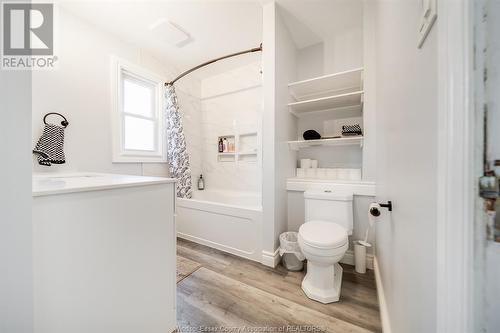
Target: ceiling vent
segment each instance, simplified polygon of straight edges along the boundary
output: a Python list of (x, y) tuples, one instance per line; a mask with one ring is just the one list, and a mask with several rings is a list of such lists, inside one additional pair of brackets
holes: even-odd
[(149, 25), (149, 29), (153, 34), (157, 38), (163, 42), (173, 46), (182, 47), (188, 44), (193, 40), (190, 34), (184, 30), (178, 25), (172, 22), (165, 18), (162, 18)]

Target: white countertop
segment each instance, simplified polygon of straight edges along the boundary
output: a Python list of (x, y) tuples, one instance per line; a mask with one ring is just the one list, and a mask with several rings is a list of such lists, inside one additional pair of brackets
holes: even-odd
[(172, 178), (152, 177), (96, 173), (45, 173), (43, 174), (33, 174), (32, 181), (32, 193), (33, 197), (70, 193), (111, 189), (161, 184), (175, 183), (177, 181)]

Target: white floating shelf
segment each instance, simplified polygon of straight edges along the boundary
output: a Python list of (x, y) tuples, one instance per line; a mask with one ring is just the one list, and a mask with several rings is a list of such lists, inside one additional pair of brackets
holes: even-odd
[(225, 152), (221, 153), (218, 153), (219, 156), (233, 156), (237, 153), (233, 152)]
[(355, 195), (371, 196), (375, 196), (375, 183), (367, 181), (350, 181), (328, 180), (309, 179), (287, 178), (287, 190), (296, 191), (304, 191), (314, 189), (328, 189), (341, 192), (345, 189), (350, 191)]
[(245, 136), (257, 136), (258, 134), (258, 132), (254, 131), (256, 132), (244, 132), (239, 134), (240, 137)]
[(317, 146), (338, 146), (357, 145), (362, 146), (363, 140), (363, 136), (358, 136), (354, 137), (347, 137), (328, 139), (308, 140), (292, 141), (288, 141), (290, 149), (294, 150), (298, 150), (302, 148)]
[(319, 77), (300, 81), (291, 83), (288, 85), (290, 94), (294, 97), (296, 101), (301, 101), (314, 99), (327, 96), (338, 95), (350, 92), (359, 91), (363, 90), (363, 68), (357, 68), (352, 70), (326, 75)]
[(238, 155), (255, 155), (259, 154), (255, 151), (249, 151), (245, 152), (239, 152)]
[(290, 103), (288, 104), (290, 112), (298, 116), (310, 112), (322, 111), (331, 110), (348, 107), (362, 106), (362, 101), (363, 91), (356, 91), (352, 92), (343, 94), (324, 97), (309, 100)]

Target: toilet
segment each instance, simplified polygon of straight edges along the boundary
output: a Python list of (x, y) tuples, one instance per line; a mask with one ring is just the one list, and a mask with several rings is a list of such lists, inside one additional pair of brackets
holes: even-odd
[(339, 193), (331, 191), (320, 191), (316, 190), (304, 192), (305, 206), (305, 223), (299, 228), (298, 239), (299, 245), (307, 261), (307, 273), (302, 282), (302, 289), (309, 298), (324, 303), (338, 302), (340, 296), (343, 270), (339, 263), (348, 249), (348, 235), (352, 235), (353, 225), (353, 193)]

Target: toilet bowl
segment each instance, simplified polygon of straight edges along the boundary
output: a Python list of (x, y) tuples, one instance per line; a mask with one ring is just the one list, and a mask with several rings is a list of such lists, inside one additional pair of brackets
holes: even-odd
[(327, 190), (319, 191), (308, 191), (304, 192), (305, 204), (305, 223), (299, 228), (298, 243), (307, 261), (307, 272), (302, 282), (302, 289), (309, 298), (324, 303), (329, 303), (338, 301), (340, 297), (343, 270), (339, 263), (348, 249), (348, 235), (352, 233), (353, 226), (352, 193), (339, 193)]
[(338, 301), (340, 297), (342, 278), (342, 268), (338, 263), (344, 256), (348, 248), (348, 234), (345, 228), (335, 223), (324, 221), (309, 221), (300, 227), (298, 239), (299, 245), (307, 261), (307, 273), (302, 282), (302, 288), (308, 297), (322, 303), (329, 303)]

